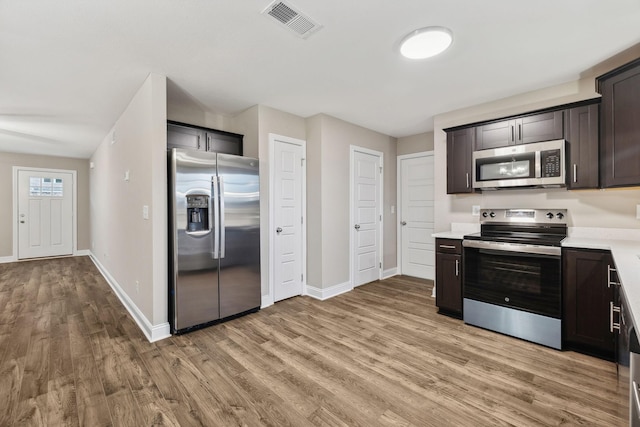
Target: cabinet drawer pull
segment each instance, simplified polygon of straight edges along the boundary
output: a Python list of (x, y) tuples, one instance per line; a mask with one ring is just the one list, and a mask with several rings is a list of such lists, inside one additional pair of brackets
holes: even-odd
[(616, 330), (620, 331), (620, 326), (619, 322), (617, 323), (614, 322), (614, 314), (615, 312), (620, 313), (620, 307), (616, 306), (615, 306), (613, 302), (610, 302), (610, 331), (612, 334), (614, 330)]
[(452, 245), (441, 245), (443, 244), (439, 245), (440, 248), (445, 249), (456, 249), (456, 246)]
[(607, 267), (607, 287), (609, 288), (613, 285), (618, 285), (620, 284), (616, 281), (613, 281), (611, 277), (611, 273), (614, 272), (618, 271), (609, 265)]
[(469, 188), (469, 173), (466, 173), (466, 188)]
[(573, 166), (573, 183), (576, 183), (577, 181), (577, 164), (574, 163)]
[(459, 260), (456, 259), (455, 262), (455, 274), (457, 278), (459, 275)]

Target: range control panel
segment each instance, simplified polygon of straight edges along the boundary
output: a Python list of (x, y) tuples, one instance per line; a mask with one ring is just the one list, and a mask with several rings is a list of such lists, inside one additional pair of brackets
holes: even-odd
[(482, 224), (487, 223), (518, 223), (541, 224), (549, 223), (558, 224), (567, 224), (568, 220), (567, 215), (567, 209), (480, 209), (480, 221)]

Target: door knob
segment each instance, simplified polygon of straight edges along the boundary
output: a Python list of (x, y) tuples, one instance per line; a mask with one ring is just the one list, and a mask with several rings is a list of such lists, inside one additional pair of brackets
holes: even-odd
[(357, 230), (361, 229), (360, 228), (360, 225), (358, 224), (357, 224), (353, 227)]
[(283, 231), (281, 227), (277, 227), (276, 232), (277, 233), (279, 234)]
[(408, 223), (405, 221), (401, 221), (401, 225), (404, 226)]

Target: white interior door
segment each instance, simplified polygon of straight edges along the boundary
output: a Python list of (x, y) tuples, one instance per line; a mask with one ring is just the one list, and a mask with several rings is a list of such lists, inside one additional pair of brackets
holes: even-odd
[(434, 240), (432, 236), (434, 228), (434, 198), (433, 155), (425, 155), (423, 156), (401, 159), (400, 164), (401, 182), (400, 186), (401, 192), (400, 197), (401, 201), (400, 218), (400, 246), (401, 268), (402, 274), (429, 279), (434, 279), (435, 265)]
[(352, 239), (354, 251), (353, 258), (353, 285), (357, 286), (377, 280), (381, 277), (381, 226), (382, 222), (381, 211), (382, 199), (381, 195), (382, 155), (378, 153), (360, 151), (356, 149), (353, 153), (353, 162), (351, 166), (353, 189), (352, 187), (353, 203), (352, 209), (354, 222), (352, 226)]
[(72, 173), (20, 169), (18, 173), (18, 259), (67, 255), (71, 255), (73, 251), (73, 177)]
[(272, 167), (274, 168), (273, 187), (274, 219), (275, 231), (272, 235), (274, 239), (274, 302), (302, 294), (303, 287), (303, 169), (304, 147), (296, 143), (290, 143), (276, 139), (273, 141), (274, 159)]

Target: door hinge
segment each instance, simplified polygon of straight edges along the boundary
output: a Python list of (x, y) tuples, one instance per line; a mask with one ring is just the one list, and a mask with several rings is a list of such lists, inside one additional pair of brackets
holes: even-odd
[(379, 218), (380, 221), (382, 221), (382, 215), (380, 215)]
[(383, 171), (383, 167), (381, 166), (380, 165), (379, 170), (379, 171), (381, 175)]
[(301, 282), (304, 282), (304, 276), (305, 275), (301, 274)]
[(382, 268), (382, 264), (380, 261), (379, 266), (380, 270)]
[(304, 162), (306, 159), (305, 158), (301, 158), (301, 166), (304, 166)]
[(305, 223), (304, 222), (304, 217), (301, 217), (301, 224)]

